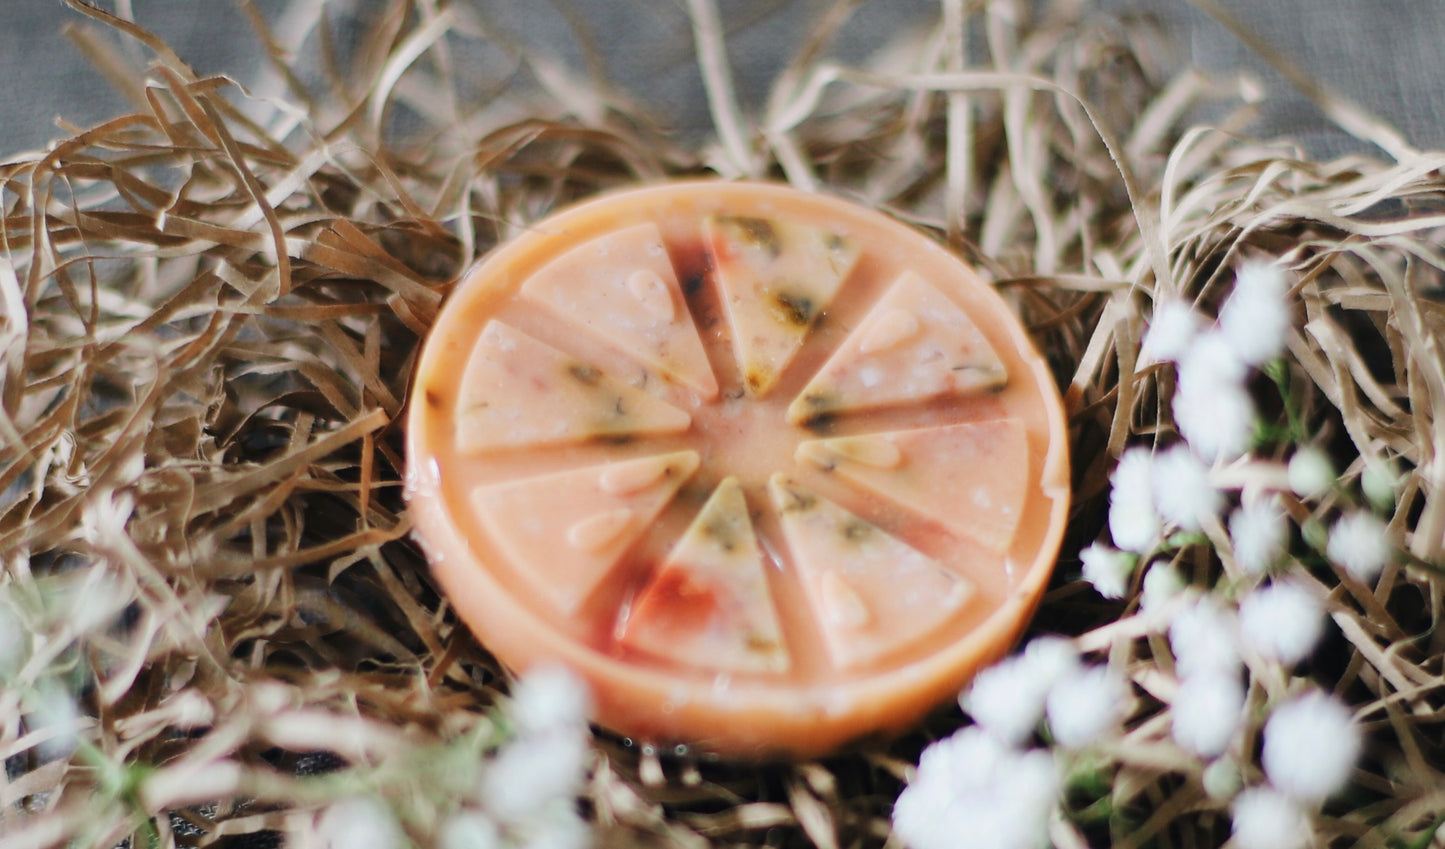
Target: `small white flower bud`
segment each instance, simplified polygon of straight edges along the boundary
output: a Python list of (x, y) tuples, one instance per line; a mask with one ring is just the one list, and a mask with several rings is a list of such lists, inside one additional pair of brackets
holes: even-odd
[(1184, 531), (1199, 530), (1210, 517), (1216, 515), (1223, 506), (1223, 498), (1218, 490), (1209, 479), (1208, 469), (1201, 460), (1184, 445), (1177, 445), (1156, 454), (1152, 467), (1152, 488), (1155, 502), (1161, 515)]
[(1262, 762), (1272, 784), (1290, 797), (1304, 802), (1320, 802), (1344, 786), (1360, 753), (1362, 743), (1359, 730), (1345, 705), (1323, 692), (1313, 691), (1278, 706), (1270, 716), (1265, 726)]
[(210, 700), (196, 689), (187, 689), (179, 692), (167, 700), (166, 704), (171, 713), (173, 724), (180, 729), (190, 730), (210, 725), (214, 719), (214, 708)]
[(1361, 487), (1367, 499), (1374, 508), (1381, 511), (1387, 511), (1393, 508), (1395, 501), (1395, 487), (1398, 482), (1399, 476), (1392, 462), (1385, 460), (1367, 460), (1361, 476)]
[(1310, 831), (1305, 812), (1294, 800), (1272, 789), (1264, 787), (1247, 789), (1237, 797), (1232, 807), (1234, 843), (1241, 849), (1302, 849), (1309, 844)]
[(1190, 348), (1179, 361), (1179, 385), (1190, 387), (1190, 391), (1206, 391), (1211, 388), (1240, 387), (1248, 373), (1248, 366), (1240, 357), (1230, 341), (1220, 331), (1211, 329), (1198, 335)]
[(1285, 347), (1286, 336), (1292, 323), (1287, 296), (1289, 287), (1282, 268), (1278, 264), (1248, 263), (1239, 268), (1234, 289), (1220, 310), (1219, 329), (1239, 358), (1248, 364), (1258, 366), (1280, 355)]
[(335, 802), (323, 812), (316, 826), (316, 834), (323, 849), (400, 849), (405, 845), (402, 830), (391, 810), (378, 799), (357, 796)]
[(1240, 629), (1243, 642), (1261, 656), (1277, 660), (1288, 666), (1298, 663), (1312, 652), (1322, 636), (1324, 627), (1324, 609), (1320, 601), (1303, 586), (1291, 580), (1281, 580), (1250, 592), (1240, 603)]
[(1080, 553), (1083, 577), (1092, 584), (1098, 593), (1105, 598), (1116, 599), (1122, 598), (1128, 590), (1129, 580), (1137, 561), (1137, 556), (1094, 543)]
[(42, 686), (32, 704), (32, 709), (26, 719), (32, 730), (43, 730), (50, 735), (40, 743), (39, 748), (43, 758), (54, 759), (69, 757), (78, 746), (82, 717), (73, 696), (60, 685), (48, 684)]
[(1170, 602), (1180, 597), (1188, 585), (1181, 573), (1172, 563), (1156, 561), (1145, 571), (1141, 596), (1141, 610), (1157, 627), (1166, 615)]
[(1248, 574), (1261, 574), (1279, 561), (1285, 552), (1289, 537), (1289, 528), (1285, 515), (1276, 497), (1250, 501), (1242, 506), (1230, 516), (1229, 527), (1235, 563)]
[(1384, 521), (1368, 511), (1358, 510), (1346, 514), (1336, 521), (1331, 529), (1326, 549), (1327, 556), (1358, 581), (1371, 583), (1390, 561), (1393, 555), (1393, 549), (1389, 540), (1387, 527)]
[(1142, 365), (1179, 360), (1187, 351), (1202, 328), (1203, 319), (1188, 303), (1178, 300), (1167, 300), (1156, 305), (1142, 347), (1140, 360)]
[(1205, 668), (1187, 675), (1176, 693), (1171, 710), (1173, 737), (1180, 745), (1203, 757), (1214, 758), (1224, 753), (1229, 746), (1241, 721), (1245, 698), (1245, 692), (1238, 675)]
[(1111, 478), (1109, 522), (1111, 536), (1115, 545), (1122, 550), (1143, 553), (1158, 540), (1162, 524), (1153, 502), (1151, 479), (1152, 452), (1149, 448), (1137, 447), (1126, 450), (1122, 455)]
[(1042, 749), (1018, 750), (976, 727), (968, 727), (924, 749), (914, 777), (898, 798), (892, 813), (893, 827), (902, 844), (913, 849), (957, 849), (963, 835), (977, 834), (988, 846), (1007, 847), (1043, 846), (1047, 838), (1047, 825), (1057, 803), (1060, 789), (1058, 766), (1050, 752)]
[(1204, 770), (1201, 777), (1203, 786), (1210, 798), (1217, 800), (1229, 799), (1239, 792), (1243, 782), (1241, 773), (1237, 764), (1230, 757), (1221, 757), (1211, 762)]
[(1203, 669), (1228, 674), (1237, 674), (1241, 664), (1238, 652), (1238, 626), (1235, 613), (1213, 597), (1205, 595), (1176, 611), (1168, 633), (1179, 673), (1186, 678)]
[(1319, 498), (1328, 492), (1336, 484), (1336, 473), (1333, 464), (1323, 450), (1312, 446), (1307, 446), (1298, 450), (1290, 459), (1287, 469), (1288, 482), (1292, 491), (1302, 498)]
[(1044, 714), (1047, 695), (1055, 682), (1079, 667), (1077, 652), (1067, 640), (1056, 637), (1040, 637), (1032, 641), (1022, 653), (1006, 659), (979, 672), (970, 687), (960, 698), (960, 706), (971, 715), (979, 726), (1000, 741), (1013, 745), (1021, 744), (1031, 735)]
[(560, 728), (585, 728), (591, 705), (591, 697), (586, 685), (576, 674), (560, 666), (544, 666), (529, 671), (521, 677), (514, 690), (508, 715), (523, 734), (545, 733)]
[(449, 818), (442, 826), (439, 836), (439, 849), (500, 849), (503, 845), (502, 835), (496, 823), (483, 813), (476, 811), (464, 811)]
[(1080, 668), (1060, 678), (1049, 691), (1046, 704), (1049, 727), (1055, 740), (1062, 746), (1072, 749), (1082, 748), (1096, 742), (1114, 731), (1127, 711), (1129, 695), (1128, 685), (1123, 678), (1102, 665), (1088, 668)]
[(31, 651), (32, 632), (25, 625), (19, 615), (6, 598), (4, 592), (0, 590), (0, 684), (4, 684), (16, 675), (24, 665)]
[(1179, 430), (1196, 454), (1207, 461), (1232, 460), (1246, 454), (1253, 445), (1257, 422), (1257, 413), (1253, 399), (1241, 383), (1228, 383), (1216, 385), (1189, 383), (1182, 381), (1172, 403), (1172, 411)]
[(522, 737), (510, 742), (502, 748), (483, 774), (481, 787), (487, 810), (503, 823), (519, 823), (533, 818), (558, 801), (570, 801), (579, 791), (583, 782), (590, 752), (585, 736), (560, 730), (547, 733)]

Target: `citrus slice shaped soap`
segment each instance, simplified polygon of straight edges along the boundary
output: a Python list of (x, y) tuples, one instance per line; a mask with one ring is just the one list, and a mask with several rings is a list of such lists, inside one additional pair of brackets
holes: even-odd
[(1048, 582), (1068, 511), (1069, 474), (1063, 409), (1051, 374), (1006, 304), (974, 271), (927, 236), (881, 214), (842, 200), (773, 185), (688, 181), (605, 195), (537, 222), (483, 259), (457, 284), (426, 340), (410, 398), (407, 491), (418, 537), (450, 602), (483, 644), (515, 672), (550, 663), (567, 666), (590, 683), (597, 724), (644, 744), (678, 746), (736, 758), (809, 757), (900, 733), (955, 695), (981, 666), (1004, 654), (1025, 627)]

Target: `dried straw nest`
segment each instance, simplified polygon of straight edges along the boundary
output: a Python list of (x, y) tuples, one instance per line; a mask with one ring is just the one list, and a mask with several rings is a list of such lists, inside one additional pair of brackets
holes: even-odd
[[(1083, 14), (1070, 2), (1031, 15), (1025, 2), (945, 3), (942, 23), (855, 67), (831, 64), (826, 45), (854, 5), (842, 3), (820, 20), (758, 115), (745, 118), (732, 100), (717, 14), (707, 0), (687, 4), (718, 134), (705, 144), (683, 143), (650, 123), (643, 108), (549, 59), (494, 43), (462, 4), (390, 2), (343, 60), (325, 14), (283, 38), (255, 22), (280, 87), (264, 98), (223, 77), (198, 78), (166, 45), (132, 24), (71, 0), (91, 21), (78, 38), (136, 105), (134, 112), (0, 163), (0, 552), (3, 556), (0, 827), (8, 847), (301, 844), (319, 808), (358, 787), (390, 798), (411, 838), (426, 846), (456, 789), (455, 752), (476, 759), (492, 745), (504, 674), (457, 623), (408, 537), (398, 426), (419, 341), (458, 273), (487, 248), (559, 205), (614, 186), (700, 173), (773, 178), (862, 200), (938, 236), (978, 264), (1015, 303), (1051, 360), (1072, 412), (1077, 504), (1069, 545), (1036, 628), (1074, 635), (1127, 671), (1139, 697), (1093, 796), (1068, 800), (1064, 835), (1083, 844), (1213, 846), (1228, 836), (1227, 805), (1202, 792), (1198, 763), (1156, 755), (1168, 728), (1167, 653), (1135, 626), (1134, 605), (1102, 604), (1079, 579), (1074, 551), (1100, 534), (1109, 468), (1127, 444), (1172, 441), (1170, 367), (1139, 367), (1140, 338), (1155, 302), (1181, 296), (1213, 310), (1243, 257), (1281, 256), (1292, 271), (1299, 319), (1288, 340), (1287, 382), (1306, 438), (1328, 448), (1350, 484), (1370, 461), (1390, 461), (1402, 472), (1390, 532), (1403, 555), (1373, 590), (1316, 566), (1339, 635), (1302, 673), (1350, 701), (1368, 736), (1351, 788), (1318, 818), (1319, 844), (1426, 845), (1445, 806), (1441, 745), (1442, 549), (1445, 545), (1445, 364), (1441, 360), (1445, 155), (1420, 152), (1342, 103), (1320, 105), (1386, 155), (1317, 163), (1286, 143), (1259, 144), (1242, 136), (1262, 94), (1254, 83), (1165, 67), (1159, 34), (1143, 22)], [(657, 755), (599, 735), (582, 806), (603, 845), (882, 845), (892, 803), (922, 744), (964, 721), (956, 709), (896, 744), (815, 763), (747, 767)], [(492, 79), (460, 78), (455, 56), (483, 45), (501, 56)], [(1330, 519), (1344, 495), (1286, 504), (1301, 526)], [(1176, 555), (1206, 585), (1220, 566), (1202, 544)], [(151, 65), (128, 69), (118, 38), (143, 44)], [(983, 35), (984, 55), (964, 57), (964, 26)], [(1287, 684), (1254, 677), (1252, 705)], [(1213, 126), (1189, 124), (1207, 104)], [(1286, 439), (1260, 449), (1284, 456)]]

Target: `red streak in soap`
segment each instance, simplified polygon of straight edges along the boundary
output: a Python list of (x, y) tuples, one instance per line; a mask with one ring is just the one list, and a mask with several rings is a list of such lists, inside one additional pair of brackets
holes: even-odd
[(713, 267), (712, 259), (701, 242), (689, 242), (670, 248), (669, 254), (685, 297), (691, 301), (709, 285)]
[(693, 580), (685, 569), (669, 569), (654, 579), (637, 602), (630, 618), (628, 630), (634, 626), (668, 634), (693, 633), (721, 610), (719, 600), (713, 588)]

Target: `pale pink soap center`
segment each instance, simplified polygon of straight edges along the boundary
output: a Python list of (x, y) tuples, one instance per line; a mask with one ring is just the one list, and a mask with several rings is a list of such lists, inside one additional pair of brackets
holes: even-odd
[(792, 467), (797, 445), (811, 434), (786, 423), (781, 406), (750, 397), (725, 397), (714, 403), (694, 410), (690, 444), (701, 455), (704, 468), (718, 470), (737, 478), (751, 498), (760, 494), (772, 473)]

